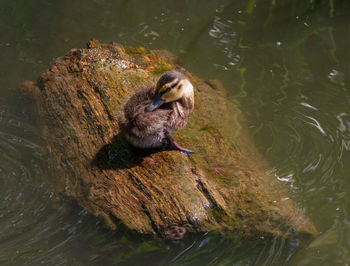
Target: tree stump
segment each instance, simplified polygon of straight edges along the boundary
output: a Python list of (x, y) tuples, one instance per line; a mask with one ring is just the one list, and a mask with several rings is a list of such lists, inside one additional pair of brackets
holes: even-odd
[[(228, 101), (225, 89), (216, 81), (205, 82), (176, 64), (174, 56), (165, 51), (149, 51), (141, 47), (124, 47), (118, 44), (102, 44), (97, 41), (89, 41), (87, 49), (73, 49), (66, 55), (57, 59), (50, 68), (43, 73), (36, 83), (26, 83), (26, 88), (37, 102), (37, 111), (46, 141), (59, 189), (77, 200), (79, 204), (93, 214), (104, 218), (111, 228), (116, 229), (118, 220), (140, 233), (160, 235), (174, 225), (195, 232), (215, 231), (233, 235), (240, 238), (268, 235), (289, 236), (292, 231), (312, 235), (317, 231), (298, 209), (285, 188), (271, 175), (267, 174), (268, 165), (254, 149), (242, 114), (233, 102)], [(196, 152), (190, 155), (168, 150), (141, 150), (131, 147), (119, 132), (117, 116), (123, 102), (139, 88), (154, 83), (164, 71), (175, 68), (183, 71), (190, 79), (195, 89), (195, 109), (191, 115), (186, 128), (176, 132), (174, 137), (180, 144)]]

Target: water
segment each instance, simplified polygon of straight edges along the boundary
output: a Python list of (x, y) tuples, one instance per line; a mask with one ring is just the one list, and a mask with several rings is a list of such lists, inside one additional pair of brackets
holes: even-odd
[[(350, 208), (349, 199), (350, 183), (348, 177), (350, 173), (350, 112), (349, 103), (350, 54), (348, 50), (350, 43), (350, 4), (346, 1), (268, 1), (264, 0), (226, 1), (108, 1), (104, 0), (84, 1), (46, 1), (2, 0), (0, 10), (0, 181), (0, 264), (9, 265), (112, 265), (203, 265), (348, 265), (350, 261)], [(241, 244), (213, 234), (190, 236), (178, 245), (168, 246), (130, 231), (122, 226), (114, 233), (106, 229), (101, 221), (85, 212), (71, 200), (57, 196), (53, 188), (54, 174), (47, 164), (47, 154), (34, 118), (28, 111), (29, 101), (19, 87), (24, 80), (35, 80), (54, 58), (64, 54), (73, 47), (83, 47), (90, 38), (133, 45), (142, 45), (152, 49), (167, 49), (178, 55), (180, 63), (191, 71), (205, 79), (220, 79), (229, 91), (231, 99), (237, 103), (246, 115), (257, 147), (271, 165), (271, 171), (291, 192), (298, 204), (313, 221), (319, 231), (318, 237), (306, 245), (300, 247), (298, 240), (266, 239), (256, 243)]]

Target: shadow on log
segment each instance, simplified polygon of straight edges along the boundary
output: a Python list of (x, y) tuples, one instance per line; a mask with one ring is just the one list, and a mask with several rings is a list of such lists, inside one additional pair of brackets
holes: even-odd
[[(181, 234), (186, 230), (196, 232), (217, 231), (240, 238), (268, 235), (289, 236), (292, 231), (312, 236), (316, 231), (312, 224), (300, 212), (283, 187), (272, 175), (267, 174), (268, 166), (252, 146), (242, 113), (232, 102), (228, 101), (225, 90), (217, 81), (205, 82), (175, 64), (174, 56), (165, 51), (148, 51), (143, 48), (124, 47), (117, 44), (101, 44), (97, 41), (90, 41), (87, 49), (73, 49), (65, 56), (58, 58), (50, 68), (41, 75), (37, 83), (26, 83), (26, 88), (35, 100), (43, 131), (51, 156), (52, 165), (58, 176), (58, 189), (76, 199), (80, 205), (95, 215), (103, 217), (111, 228), (115, 229), (118, 221), (141, 233), (167, 236), (169, 228), (176, 226)], [(163, 71), (178, 68), (189, 77), (195, 89), (195, 108), (186, 128), (176, 132), (174, 138), (196, 153), (189, 155), (174, 151), (158, 150), (141, 150), (131, 147), (120, 134), (116, 117), (123, 102), (139, 88), (154, 83)]]
[(92, 162), (92, 166), (96, 167), (103, 170), (107, 169), (112, 170), (118, 170), (131, 168), (141, 164), (146, 157), (150, 156), (154, 153), (162, 152), (160, 149), (139, 149), (134, 147), (130, 145), (122, 134), (117, 134), (110, 143), (102, 147), (97, 153), (95, 157)]

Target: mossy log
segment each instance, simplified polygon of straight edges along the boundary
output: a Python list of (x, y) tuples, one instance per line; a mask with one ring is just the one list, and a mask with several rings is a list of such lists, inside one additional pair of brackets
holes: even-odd
[[(255, 150), (250, 139), (242, 114), (233, 102), (228, 101), (225, 91), (218, 81), (205, 82), (177, 65), (174, 56), (165, 51), (149, 51), (143, 48), (124, 47), (115, 43), (102, 44), (97, 41), (89, 41), (87, 49), (73, 49), (66, 55), (57, 59), (40, 77), (36, 83), (26, 83), (26, 88), (37, 102), (37, 108), (43, 130), (60, 188), (90, 212), (105, 219), (113, 230), (120, 221), (130, 228), (146, 234), (157, 234), (172, 224), (183, 226), (194, 232), (214, 231), (230, 233), (237, 237), (249, 237), (267, 235), (278, 235), (287, 236), (293, 231), (311, 235), (315, 233), (313, 225), (303, 216), (280, 183), (266, 172), (267, 164)], [(162, 72), (175, 68), (180, 69), (189, 77), (195, 89), (195, 109), (189, 119), (187, 127), (175, 133), (174, 137), (179, 143), (196, 152), (190, 155), (168, 150), (139, 150), (130, 146), (119, 132), (117, 116), (123, 102), (139, 88), (154, 83)]]

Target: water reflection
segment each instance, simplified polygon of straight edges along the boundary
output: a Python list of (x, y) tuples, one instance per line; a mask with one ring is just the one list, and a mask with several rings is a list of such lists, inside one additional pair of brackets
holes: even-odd
[[(204, 4), (199, 1), (92, 1), (18, 1), (3, 1), (0, 12), (3, 22), (0, 26), (0, 50), (2, 57), (0, 61), (0, 195), (3, 200), (0, 204), (0, 262), (7, 264), (125, 264), (162, 265), (166, 264), (185, 265), (207, 264), (264, 265), (324, 265), (345, 264), (350, 262), (349, 174), (350, 120), (348, 79), (350, 75), (348, 30), (350, 9), (348, 1), (228, 1), (209, 1)], [(230, 95), (245, 113), (259, 150), (271, 163), (271, 173), (288, 187), (304, 212), (313, 220), (321, 234), (306, 247), (299, 244), (298, 239), (260, 239), (243, 246), (225, 237), (209, 234), (190, 237), (178, 246), (166, 246), (147, 237), (141, 237), (122, 227), (116, 232), (106, 230), (98, 219), (91, 216), (68, 200), (57, 196), (52, 185), (53, 171), (48, 164), (43, 142), (35, 124), (21, 107), (30, 103), (13, 100), (12, 91), (25, 79), (35, 80), (54, 57), (62, 55), (73, 47), (81, 47), (90, 38), (147, 46), (156, 49), (167, 49), (178, 55), (180, 63), (202, 77), (220, 79), (229, 90)]]

